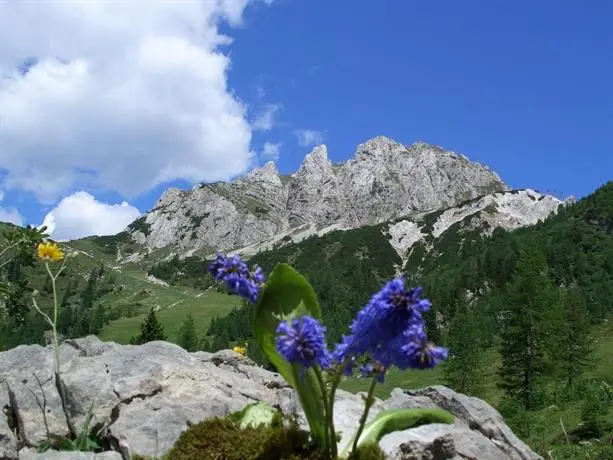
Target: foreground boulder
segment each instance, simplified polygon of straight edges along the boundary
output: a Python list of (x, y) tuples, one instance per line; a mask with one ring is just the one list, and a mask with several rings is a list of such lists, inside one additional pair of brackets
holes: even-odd
[[(138, 346), (102, 342), (93, 335), (85, 338), (65, 341), (60, 348), (63, 381), (66, 387), (68, 403), (64, 411), (52, 377), (52, 348), (26, 344), (0, 354), (0, 403), (5, 414), (0, 419), (0, 460), (33, 459), (128, 459), (133, 454), (160, 457), (170, 449), (182, 432), (190, 426), (210, 417), (224, 416), (256, 401), (264, 401), (281, 409), (284, 413), (296, 415), (301, 425), (306, 426), (297, 396), (279, 375), (260, 368), (248, 358), (227, 349), (214, 354), (203, 352), (189, 353), (176, 345), (160, 341)], [(482, 400), (459, 394), (443, 386), (434, 386), (407, 392), (396, 388), (387, 400), (377, 400), (371, 411), (371, 418), (380, 410), (389, 408), (442, 407), (457, 416), (454, 425), (431, 424), (387, 435), (380, 443), (391, 459), (442, 459), (519, 460), (540, 458), (512, 433), (498, 412)], [(90, 426), (102, 434), (110, 452), (99, 454), (64, 452), (37, 454), (33, 448), (47, 438), (47, 434), (66, 436), (70, 425), (80, 430), (91, 407), (93, 416)], [(355, 432), (363, 407), (361, 396), (339, 390), (335, 407), (335, 424), (345, 440)]]

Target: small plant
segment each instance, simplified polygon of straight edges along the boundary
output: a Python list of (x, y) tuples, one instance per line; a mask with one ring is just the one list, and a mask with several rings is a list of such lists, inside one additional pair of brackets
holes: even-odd
[(44, 452), (51, 449), (66, 451), (71, 451), (92, 452), (102, 450), (101, 446), (96, 437), (90, 435), (89, 425), (93, 416), (93, 403), (89, 409), (81, 430), (77, 436), (73, 439), (48, 434), (48, 439), (43, 442), (38, 448), (38, 452)]
[[(405, 289), (403, 278), (396, 278), (388, 282), (357, 315), (350, 328), (350, 332), (332, 351), (328, 350), (325, 337), (326, 329), (321, 323), (321, 313), (314, 290), (308, 281), (288, 264), (277, 264), (267, 281), (262, 269), (256, 266), (251, 270), (237, 254), (229, 258), (219, 253), (208, 269), (216, 281), (225, 283), (226, 290), (255, 304), (254, 333), (267, 358), (298, 394), (309, 426), (311, 441), (322, 458), (336, 460), (339, 456), (333, 414), (336, 390), (343, 376), (350, 376), (357, 372), (371, 381), (357, 432), (341, 449), (340, 458), (356, 458), (361, 449), (378, 443), (383, 436), (389, 433), (428, 423), (452, 423), (455, 417), (441, 409), (386, 410), (380, 413), (367, 425), (368, 412), (374, 402), (374, 391), (376, 384), (384, 381), (385, 374), (393, 365), (401, 370), (430, 368), (447, 358), (447, 350), (427, 341), (423, 313), (430, 309), (430, 301), (421, 298), (421, 288)], [(268, 410), (261, 404), (244, 413), (243, 417), (254, 416), (252, 412)]]
[[(45, 319), (52, 329), (54, 358), (54, 377), (64, 413), (67, 414), (67, 399), (65, 386), (60, 376), (59, 341), (59, 335), (57, 329), (59, 305), (56, 284), (58, 278), (65, 268), (66, 257), (61, 248), (55, 242), (48, 241), (37, 244), (37, 256), (43, 260), (51, 283), (53, 298), (53, 318), (41, 310), (36, 300), (37, 292), (33, 292), (32, 301), (35, 308)], [(90, 436), (89, 424), (93, 415), (93, 404), (91, 404), (82, 428), (78, 433), (72, 423), (70, 417), (66, 416), (67, 423), (70, 433), (69, 437), (54, 436), (47, 431), (47, 439), (38, 448), (41, 453), (52, 448), (60, 450), (79, 451), (95, 451), (101, 449), (96, 437)], [(54, 274), (49, 263), (55, 263), (63, 262)], [(42, 386), (39, 381), (39, 386), (43, 394), (43, 401), (46, 405), (46, 400)], [(46, 421), (45, 407), (41, 406), (44, 417)]]

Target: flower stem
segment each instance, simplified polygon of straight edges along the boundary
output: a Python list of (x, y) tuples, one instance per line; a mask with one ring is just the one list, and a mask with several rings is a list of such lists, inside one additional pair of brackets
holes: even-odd
[[(327, 421), (330, 412), (326, 395), (326, 388), (320, 368), (317, 366), (313, 367), (317, 379), (321, 389), (321, 393), (324, 406), (325, 417)], [(330, 451), (330, 432), (329, 427), (325, 427), (324, 433), (323, 448), (324, 452), (329, 453)]]
[(355, 453), (357, 449), (357, 445), (367, 419), (368, 413), (374, 401), (373, 393), (377, 382), (377, 376), (373, 376), (366, 399), (364, 411), (360, 420), (359, 428), (355, 436), (355, 437), (352, 449), (352, 453)]
[(52, 328), (53, 337), (54, 345), (55, 371), (58, 377), (60, 373), (59, 354), (59, 342), (57, 330), (58, 311), (58, 307), (56, 287), (56, 276), (53, 275), (51, 271), (48, 263), (46, 261), (45, 265), (48, 273), (51, 279), (52, 285), (54, 304), (53, 320), (51, 324)]
[(72, 436), (76, 436), (75, 428), (67, 413), (67, 398), (65, 388), (60, 373), (59, 346), (59, 339), (57, 330), (58, 314), (58, 300), (56, 282), (57, 279), (64, 268), (64, 262), (55, 275), (53, 275), (47, 262), (45, 262), (46, 269), (51, 279), (52, 284), (54, 307), (52, 326), (55, 369), (55, 379), (61, 402), (63, 411), (66, 416), (67, 425)]
[(335, 393), (338, 386), (340, 382), (342, 376), (342, 372), (338, 372), (335, 376), (332, 384), (329, 397), (328, 410), (327, 416), (328, 418), (328, 426), (330, 431), (331, 445), (331, 458), (336, 459), (338, 455), (336, 435), (334, 425), (333, 412), (333, 408), (335, 400)]

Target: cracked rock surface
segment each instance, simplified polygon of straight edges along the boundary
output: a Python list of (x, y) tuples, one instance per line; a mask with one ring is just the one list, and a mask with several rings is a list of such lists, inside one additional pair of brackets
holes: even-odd
[[(190, 426), (210, 417), (227, 415), (255, 401), (265, 401), (290, 414), (295, 414), (302, 425), (307, 427), (297, 396), (279, 375), (258, 367), (249, 359), (229, 350), (212, 353), (199, 352), (189, 353), (176, 345), (160, 341), (137, 346), (102, 342), (93, 335), (85, 338), (65, 341), (61, 346), (62, 378), (66, 388), (68, 401), (65, 416), (53, 379), (52, 348), (35, 345), (23, 345), (0, 354), (0, 403), (4, 410), (0, 422), (0, 459), (114, 460), (127, 459), (133, 454), (161, 456), (169, 450), (181, 433)], [(453, 425), (432, 424), (388, 435), (380, 443), (391, 459), (430, 459), (434, 460), (475, 458), (481, 460), (540, 459), (504, 425), (501, 415), (482, 400), (461, 395), (443, 386), (435, 386), (413, 391), (395, 390), (386, 401), (377, 400), (369, 417), (386, 408), (442, 407), (458, 417)], [(101, 433), (113, 450), (99, 454), (71, 452), (49, 452), (37, 454), (34, 447), (45, 439), (47, 426), (50, 433), (65, 436), (68, 432), (66, 416), (77, 427), (81, 426), (90, 406), (93, 410), (92, 426)], [(363, 406), (360, 396), (339, 390), (335, 407), (335, 425), (342, 434), (341, 444), (355, 432)]]

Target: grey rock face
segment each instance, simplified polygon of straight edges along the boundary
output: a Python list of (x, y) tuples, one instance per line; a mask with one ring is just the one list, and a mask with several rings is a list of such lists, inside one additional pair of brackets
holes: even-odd
[(456, 205), (463, 201), (485, 194), (508, 189), (497, 174), (477, 163), (471, 162), (465, 157), (432, 145), (419, 142), (407, 147), (384, 137), (378, 137), (359, 145), (355, 156), (345, 164), (341, 171), (344, 194), (351, 202), (349, 222), (355, 225), (374, 224), (413, 212), (432, 210)]
[[(453, 425), (437, 424), (426, 425), (401, 433), (392, 433), (382, 440), (382, 448), (392, 451), (398, 447), (394, 458), (485, 458), (504, 458), (522, 460), (540, 458), (513, 434), (498, 412), (482, 400), (457, 393), (446, 387), (438, 385), (417, 390), (406, 390), (394, 389), (389, 400), (385, 404), (387, 408), (440, 407), (456, 415), (456, 421)], [(445, 457), (441, 452), (446, 452)]]
[(210, 248), (226, 250), (243, 247), (266, 240), (291, 228), (307, 224), (324, 227), (336, 224), (348, 227), (355, 227), (382, 222), (411, 212), (432, 210), (456, 205), (463, 201), (494, 192), (508, 189), (497, 174), (461, 155), (424, 143), (406, 146), (384, 137), (377, 137), (359, 146), (353, 158), (342, 164), (334, 165), (329, 160), (326, 146), (320, 145), (308, 154), (297, 172), (289, 177), (281, 177), (275, 165), (271, 162), (230, 183), (201, 184), (187, 191), (169, 188), (150, 212), (128, 227), (128, 231), (134, 240), (152, 249), (170, 246), (177, 248), (178, 252), (196, 248)]
[(329, 223), (338, 221), (343, 218), (343, 199), (342, 192), (339, 187), (340, 183), (333, 165), (328, 158), (326, 145), (320, 145), (308, 154), (300, 168), (291, 178), (289, 184), (287, 208), (288, 212), (289, 226), (294, 227), (308, 223)]
[[(559, 207), (569, 204), (552, 196), (544, 195), (529, 189), (495, 192), (444, 210), (440, 209), (432, 212), (416, 213), (386, 222), (382, 229), (390, 244), (396, 251), (402, 260), (406, 261), (416, 243), (429, 239), (428, 250), (436, 247), (436, 239), (445, 237), (447, 231), (453, 231), (454, 224), (460, 224), (462, 231), (480, 230), (482, 234), (489, 235), (497, 228), (511, 230), (535, 224), (558, 212)], [(292, 243), (297, 243), (315, 235), (321, 236), (333, 230), (351, 230), (351, 226), (334, 224), (323, 228), (314, 228), (314, 224), (306, 224), (275, 235), (273, 238), (233, 251), (247, 258), (259, 252)]]
[(122, 460), (122, 457), (120, 453), (111, 451), (98, 453), (84, 452), (56, 451), (52, 450), (37, 454), (36, 449), (29, 448), (25, 448), (19, 451), (19, 460)]
[[(152, 342), (139, 346), (104, 343), (91, 336), (81, 339), (65, 341), (61, 346), (62, 378), (67, 388), (68, 408), (64, 415), (55, 386), (44, 386), (49, 429), (52, 434), (65, 435), (68, 430), (66, 418), (79, 428), (91, 405), (93, 409), (92, 426), (110, 442), (115, 451), (96, 455), (83, 453), (55, 452), (36, 455), (32, 448), (43, 440), (45, 421), (36, 401), (40, 391), (36, 381), (45, 382), (52, 374), (52, 348), (35, 345), (23, 346), (0, 353), (0, 401), (13, 411), (17, 420), (17, 428), (0, 422), (0, 458), (11, 460), (22, 459), (127, 459), (134, 453), (149, 456), (163, 456), (189, 426), (211, 417), (228, 415), (255, 401), (265, 401), (280, 408), (287, 414), (294, 414), (305, 428), (306, 423), (296, 394), (279, 375), (255, 366), (252, 361), (230, 350), (224, 350), (214, 354), (201, 352), (189, 353), (177, 346), (166, 342)], [(381, 445), (391, 458), (431, 458), (442, 459), (477, 458), (481, 460), (540, 459), (529, 448), (513, 435), (498, 413), (483, 401), (458, 394), (445, 387), (437, 386), (409, 392), (396, 389), (388, 400), (375, 402), (370, 417), (374, 417), (379, 410), (395, 407), (443, 407), (458, 417), (453, 425), (428, 425), (388, 435), (382, 439)], [(335, 410), (335, 425), (342, 435), (340, 446), (344, 445), (355, 431), (363, 406), (361, 396), (339, 390)]]

